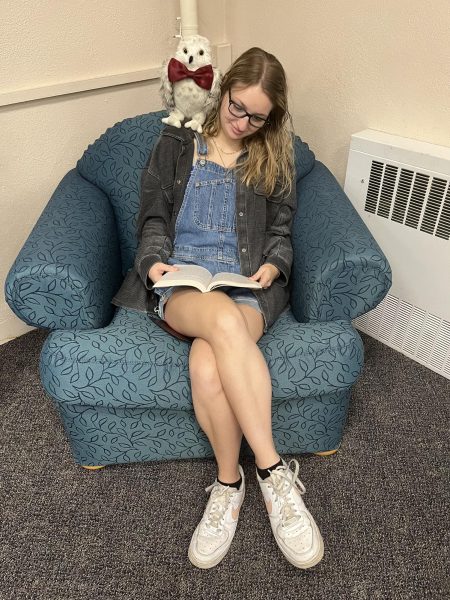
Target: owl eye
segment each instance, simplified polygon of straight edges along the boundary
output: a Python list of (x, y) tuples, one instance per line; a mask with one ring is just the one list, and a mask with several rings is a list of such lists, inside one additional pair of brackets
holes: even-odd
[(204, 50), (200, 50), (199, 53), (200, 56), (203, 56), (204, 54)]
[(184, 48), (183, 51), (186, 55), (188, 53), (188, 49), (186, 48)]

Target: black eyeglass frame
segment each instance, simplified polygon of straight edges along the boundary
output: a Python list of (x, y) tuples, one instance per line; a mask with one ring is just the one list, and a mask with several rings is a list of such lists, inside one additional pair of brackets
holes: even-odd
[[(258, 115), (248, 113), (241, 107), (232, 100), (231, 95), (231, 91), (229, 88), (228, 92), (229, 96), (229, 100), (228, 109), (230, 113), (233, 117), (240, 118), (247, 117), (249, 124), (256, 129), (260, 129), (270, 123), (269, 118), (265, 119)], [(259, 121), (263, 121), (261, 125), (255, 125), (252, 121), (253, 117), (259, 120)], [(239, 106), (239, 112), (243, 114), (235, 114), (232, 110), (232, 106), (237, 107)]]

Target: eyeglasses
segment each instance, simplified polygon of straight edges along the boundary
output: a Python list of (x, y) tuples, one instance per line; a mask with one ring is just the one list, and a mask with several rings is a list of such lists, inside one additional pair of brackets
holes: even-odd
[(249, 124), (256, 128), (260, 128), (269, 123), (269, 119), (258, 115), (248, 113), (243, 107), (235, 102), (231, 98), (231, 92), (229, 89), (229, 102), (228, 109), (231, 115), (238, 118), (248, 117)]

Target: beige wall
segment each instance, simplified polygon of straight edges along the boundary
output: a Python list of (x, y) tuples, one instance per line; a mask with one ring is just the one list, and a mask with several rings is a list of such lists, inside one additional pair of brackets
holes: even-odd
[[(179, 0), (109, 0), (105, 2), (97, 0), (3, 0), (0, 27), (0, 102), (25, 97), (36, 88), (44, 88), (39, 95), (53, 94), (60, 84), (67, 83), (89, 88), (89, 81), (101, 77), (114, 81), (114, 76), (124, 74), (133, 80), (133, 73), (159, 67), (176, 45), (176, 18), (179, 14)], [(161, 108), (158, 79), (146, 81), (12, 104), (0, 107), (0, 204), (1, 208), (0, 233), (1, 246), (0, 259), (0, 343), (29, 330), (10, 310), (4, 299), (3, 287), (7, 272), (53, 191), (66, 172), (73, 167), (87, 145), (97, 138), (105, 129), (121, 119)], [(208, 0), (198, 0), (200, 33), (206, 33), (213, 43), (225, 42), (224, 0), (212, 3)]]
[(234, 57), (251, 45), (258, 45), (276, 54), (288, 71), (291, 93), (291, 109), (296, 130), (343, 184), (351, 134), (366, 128), (371, 128), (443, 145), (450, 145), (450, 104), (449, 93), (450, 71), (450, 5), (448, 0), (308, 0), (227, 0), (227, 36), (232, 44)]

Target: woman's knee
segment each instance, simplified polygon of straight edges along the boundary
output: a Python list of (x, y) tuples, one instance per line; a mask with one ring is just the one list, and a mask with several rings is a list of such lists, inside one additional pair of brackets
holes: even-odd
[(208, 342), (200, 338), (196, 338), (192, 345), (189, 357), (189, 368), (191, 384), (195, 393), (207, 398), (212, 398), (222, 391), (221, 381), (218, 372), (215, 357), (211, 347)]
[(230, 303), (220, 312), (213, 315), (212, 319), (211, 328), (212, 338), (216, 341), (235, 341), (239, 339), (243, 336), (248, 336), (248, 329), (247, 322), (244, 316), (234, 303)]

